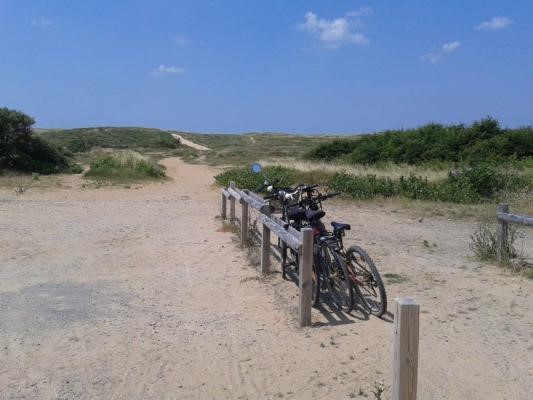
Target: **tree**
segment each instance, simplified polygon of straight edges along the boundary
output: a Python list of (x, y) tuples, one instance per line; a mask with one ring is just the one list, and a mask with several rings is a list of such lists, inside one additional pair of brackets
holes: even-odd
[(63, 151), (48, 143), (38, 137), (33, 136), (31, 126), (35, 123), (34, 119), (24, 113), (6, 108), (0, 108), (0, 169), (7, 169), (28, 172), (37, 172), (46, 174), (63, 171), (69, 167), (69, 160)]

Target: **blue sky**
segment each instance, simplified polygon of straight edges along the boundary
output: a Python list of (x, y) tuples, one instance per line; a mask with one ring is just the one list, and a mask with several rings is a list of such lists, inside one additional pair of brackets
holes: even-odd
[(36, 118), (38, 127), (141, 126), (201, 132), (221, 132), (278, 131), (296, 133), (353, 133), (412, 127), (429, 122), (466, 123), (491, 115), (510, 127), (533, 124), (533, 1), (451, 0), (444, 1), (272, 0), (151, 0), (76, 1), (58, 0), (0, 0), (0, 105), (21, 110)]

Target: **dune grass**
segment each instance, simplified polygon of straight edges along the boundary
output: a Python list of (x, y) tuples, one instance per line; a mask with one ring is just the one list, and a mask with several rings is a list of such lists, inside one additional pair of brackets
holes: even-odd
[(299, 157), (318, 145), (325, 143), (331, 140), (332, 136), (313, 136), (293, 135), (277, 133), (249, 133), (240, 135), (234, 134), (201, 134), (182, 132), (174, 132), (187, 139), (207, 147), (211, 150), (197, 154), (196, 162), (204, 162), (210, 165), (230, 165), (237, 166), (248, 165), (261, 159), (274, 160), (280, 158)]
[(403, 176), (415, 175), (423, 177), (432, 183), (446, 178), (449, 170), (452, 166), (449, 164), (414, 165), (386, 163), (371, 165), (358, 164), (354, 165), (336, 161), (327, 162), (323, 161), (314, 161), (285, 158), (287, 159), (267, 160), (261, 160), (260, 163), (265, 166), (280, 166), (315, 175), (319, 177), (323, 175), (326, 176), (335, 173), (344, 172), (351, 175), (359, 175), (363, 176), (370, 175), (374, 175), (377, 177), (387, 177), (393, 179), (398, 179)]
[(88, 178), (101, 179), (115, 181), (131, 181), (153, 179), (161, 179), (166, 177), (163, 167), (135, 152), (131, 151), (115, 151), (113, 152), (103, 152), (92, 161), (89, 169), (84, 175)]
[(177, 140), (171, 136), (170, 132), (155, 129), (128, 127), (97, 127), (95, 128), (61, 129), (47, 130), (38, 130), (37, 133), (43, 139), (61, 148), (65, 148), (74, 153), (85, 152), (95, 148), (134, 149), (134, 150), (145, 149), (158, 149), (165, 150), (178, 148), (179, 144)]

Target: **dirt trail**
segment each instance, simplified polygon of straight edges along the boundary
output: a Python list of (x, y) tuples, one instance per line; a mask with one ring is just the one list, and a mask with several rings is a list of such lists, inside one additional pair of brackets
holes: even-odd
[[(12, 190), (0, 189), (0, 244), (0, 354), (0, 399), (14, 399), (216, 399), (320, 399), (359, 398), (359, 388), (371, 399), (375, 380), (391, 385), (392, 322), (368, 317), (358, 310), (348, 317), (326, 308), (313, 311), (313, 328), (296, 328), (296, 286), (275, 274), (261, 280), (217, 219), (219, 191), (211, 185), (215, 170), (199, 165), (189, 165), (175, 158), (163, 161), (174, 181), (135, 189), (104, 187), (97, 189), (31, 189), (18, 197)], [(387, 285), (390, 300), (403, 294), (415, 297), (422, 306), (421, 323), (419, 399), (530, 399), (533, 391), (533, 338), (532, 283), (470, 260), (466, 249), (470, 225), (441, 218), (422, 219), (407, 211), (388, 205), (332, 202), (328, 212), (353, 224), (347, 240), (360, 242), (373, 255), (383, 272), (400, 274), (406, 281)]]
[(202, 151), (206, 151), (210, 150), (208, 147), (201, 145), (191, 141), (184, 138), (180, 135), (176, 134), (172, 134), (173, 137), (177, 139), (180, 143), (186, 146)]

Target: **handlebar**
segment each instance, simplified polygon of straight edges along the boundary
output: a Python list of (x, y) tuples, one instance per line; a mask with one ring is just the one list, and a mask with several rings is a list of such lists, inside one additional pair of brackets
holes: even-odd
[[(272, 182), (268, 180), (265, 180), (264, 184), (258, 187), (257, 191), (264, 190), (267, 186), (271, 192), (273, 189), (275, 193), (262, 197), (266, 200), (279, 199), (287, 206), (304, 205), (304, 203), (309, 204), (309, 202), (320, 202), (337, 196), (341, 194), (340, 192), (336, 192), (323, 195), (315, 189), (320, 185), (316, 184), (308, 185), (304, 184), (300, 184), (294, 188), (288, 187), (282, 189), (272, 188), (278, 181)], [(302, 195), (303, 192), (307, 193), (307, 198), (303, 198)]]
[(306, 192), (310, 192), (311, 191), (317, 187), (318, 187), (318, 184), (315, 184), (311, 185), (299, 185), (301, 186), (301, 190)]
[(322, 200), (326, 200), (326, 199), (335, 197), (341, 194), (340, 192), (333, 192), (335, 193), (331, 193), (326, 195), (320, 195), (320, 199)]

